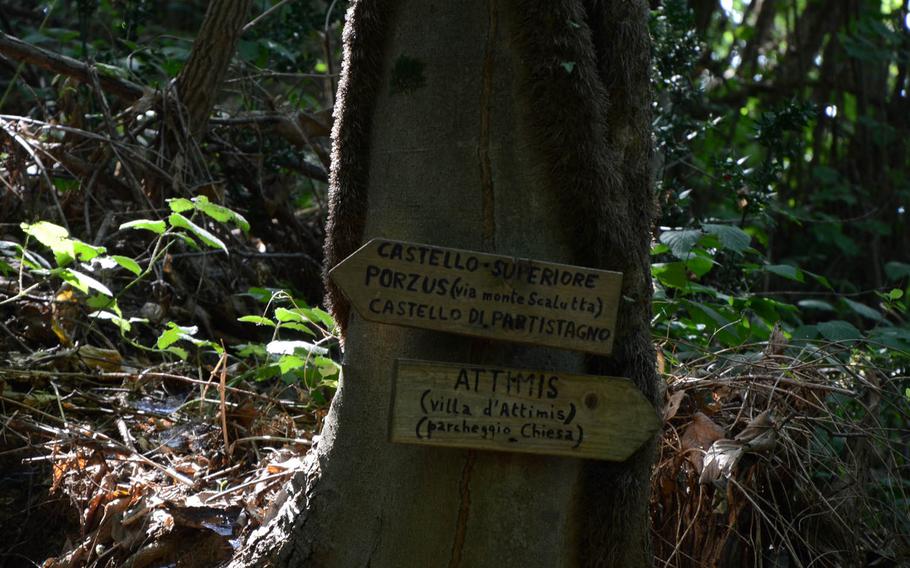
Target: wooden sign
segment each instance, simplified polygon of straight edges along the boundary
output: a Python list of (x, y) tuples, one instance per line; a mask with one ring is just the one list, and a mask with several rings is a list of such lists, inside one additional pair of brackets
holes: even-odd
[(392, 442), (507, 451), (620, 461), (626, 459), (657, 432), (660, 424), (656, 412), (633, 383), (626, 379), (608, 377), (400, 359), (397, 364), (392, 403), (390, 438)]
[(600, 354), (611, 353), (622, 277), (621, 273), (505, 256), (374, 238), (331, 270), (329, 275), (348, 297), (360, 315), (370, 321), (416, 327), (495, 339), (523, 342)]

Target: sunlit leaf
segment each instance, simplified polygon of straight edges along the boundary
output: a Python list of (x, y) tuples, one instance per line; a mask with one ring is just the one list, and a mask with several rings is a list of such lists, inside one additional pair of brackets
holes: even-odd
[(147, 230), (159, 234), (165, 233), (166, 227), (166, 223), (162, 220), (156, 220), (140, 219), (138, 220), (131, 221), (121, 224), (119, 227), (120, 230), (131, 229)]
[(213, 248), (221, 249), (225, 254), (229, 254), (226, 245), (220, 239), (210, 232), (194, 223), (179, 213), (172, 213), (169, 217), (169, 222), (171, 226), (185, 229), (198, 238), (205, 244)]
[(123, 256), (117, 255), (112, 255), (111, 258), (119, 265), (125, 269), (131, 272), (136, 276), (140, 276), (142, 272), (142, 268), (140, 266), (136, 261), (131, 258)]

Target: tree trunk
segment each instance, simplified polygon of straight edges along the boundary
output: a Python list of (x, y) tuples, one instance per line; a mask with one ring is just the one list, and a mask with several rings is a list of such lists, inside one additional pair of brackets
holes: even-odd
[(186, 114), (188, 132), (198, 139), (205, 133), (209, 117), (225, 74), (232, 58), (244, 24), (248, 21), (252, 0), (210, 0), (200, 29), (195, 40), (189, 59), (177, 79), (177, 91)]
[(622, 464), (553, 457), (398, 445), (387, 442), (393, 364), (397, 357), (609, 374), (631, 378), (653, 403), (659, 397), (650, 334), (649, 224), (651, 216), (647, 6), (640, 0), (539, 0), (533, 1), (359, 0), (348, 10), (343, 73), (336, 104), (327, 257), (331, 267), (371, 237), (385, 237), (623, 271), (623, 295), (612, 357), (596, 360), (568, 352), (370, 323), (353, 314), (337, 290), (329, 284), (330, 307), (345, 330), (344, 374), (317, 446), (308, 457), (309, 470), (290, 485), (290, 497), (272, 523), (253, 534), (238, 565), (301, 566), (612, 566), (630, 568), (651, 566), (647, 516), (648, 474), (654, 455), (653, 442)]

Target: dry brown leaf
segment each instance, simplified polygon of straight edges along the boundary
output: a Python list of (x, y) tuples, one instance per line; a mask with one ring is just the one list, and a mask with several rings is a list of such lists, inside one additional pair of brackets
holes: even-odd
[(777, 438), (776, 426), (773, 416), (770, 411), (766, 410), (753, 419), (742, 432), (735, 436), (735, 440), (744, 444), (746, 450), (754, 452), (772, 450), (776, 444)]
[(103, 371), (116, 372), (120, 371), (122, 367), (123, 359), (120, 353), (114, 349), (106, 349), (97, 347), (90, 345), (84, 345), (79, 348), (78, 353), (79, 358), (87, 367)]
[(666, 421), (674, 418), (678, 410), (683, 399), (686, 395), (685, 391), (680, 390), (673, 393), (669, 398), (664, 410), (664, 420)]
[(697, 470), (701, 473), (704, 459), (704, 453), (715, 441), (724, 437), (724, 430), (703, 413), (697, 412), (681, 436), (681, 447), (687, 458)]

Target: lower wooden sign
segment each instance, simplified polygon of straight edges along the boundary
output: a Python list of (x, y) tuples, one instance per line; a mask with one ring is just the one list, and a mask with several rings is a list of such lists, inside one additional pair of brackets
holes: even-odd
[(660, 423), (656, 411), (631, 381), (620, 378), (401, 359), (397, 363), (392, 402), (390, 436), (391, 442), (507, 451), (620, 461), (625, 460), (657, 432)]

